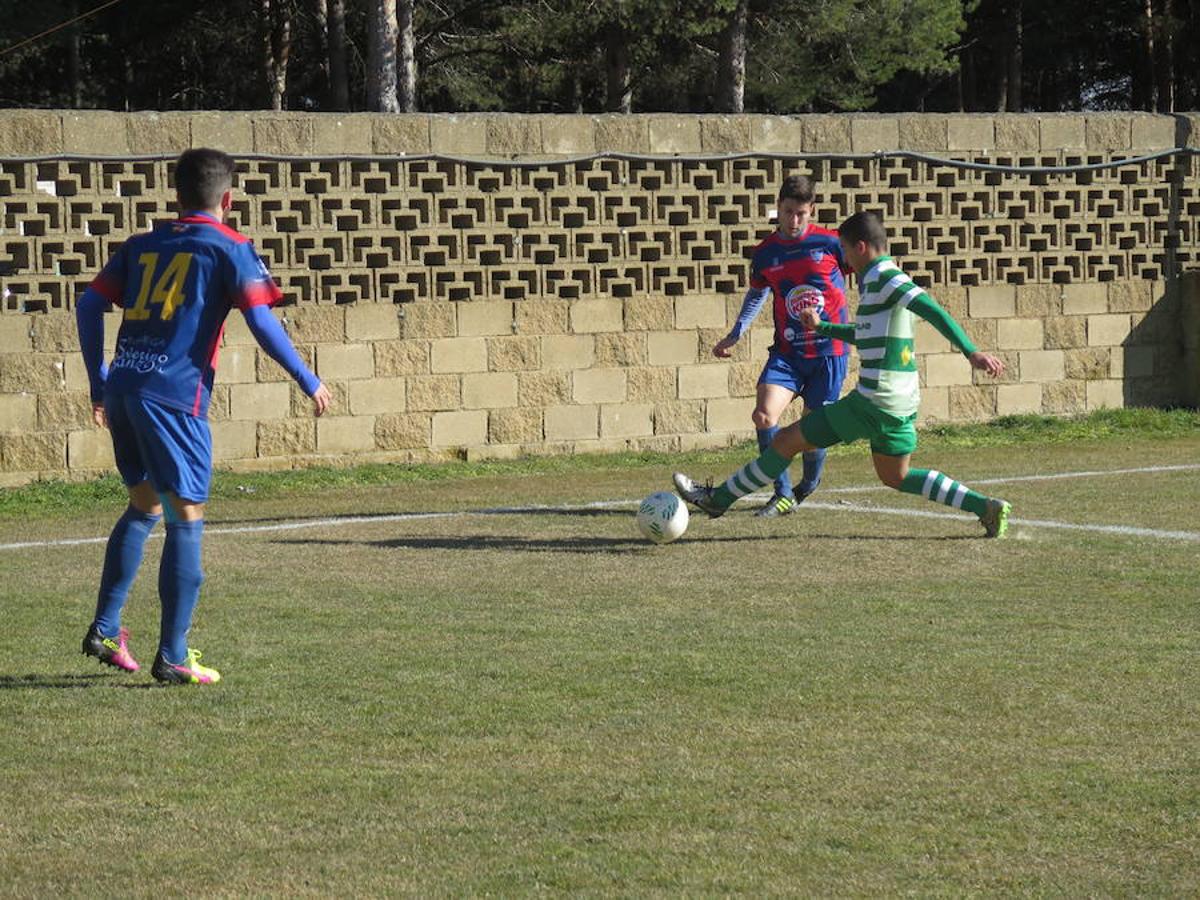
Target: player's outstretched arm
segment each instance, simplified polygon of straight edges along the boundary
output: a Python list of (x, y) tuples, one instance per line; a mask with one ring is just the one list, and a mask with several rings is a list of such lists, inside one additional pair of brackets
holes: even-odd
[(319, 416), (328, 409), (331, 399), (330, 393), (320, 380), (301, 360), (284, 329), (271, 313), (266, 305), (255, 305), (242, 311), (247, 324), (259, 345), (288, 373), (314, 402), (314, 415)]

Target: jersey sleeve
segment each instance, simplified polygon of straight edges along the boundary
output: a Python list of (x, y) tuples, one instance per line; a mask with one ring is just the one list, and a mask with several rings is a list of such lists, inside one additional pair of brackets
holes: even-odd
[(750, 326), (761, 310), (770, 294), (769, 287), (756, 288), (752, 287), (746, 292), (741, 310), (728, 336), (729, 339), (738, 340)]
[(90, 284), (88, 289), (94, 292), (113, 306), (121, 307), (128, 274), (126, 244), (122, 244), (112, 256), (108, 262)]
[(320, 379), (304, 364), (283, 328), (270, 312), (265, 304), (257, 304), (244, 308), (242, 311), (248, 326), (258, 343), (300, 386), (308, 396), (312, 396), (321, 384)]
[(283, 294), (274, 281), (265, 264), (249, 241), (235, 246), (231, 252), (232, 269), (230, 276), (232, 282), (229, 286), (230, 300), (231, 304), (244, 313), (251, 308), (257, 306), (272, 306), (282, 298)]
[(967, 356), (975, 352), (977, 348), (955, 320), (932, 298), (922, 292), (907, 302), (908, 309), (928, 322), (954, 346)]
[(814, 330), (823, 336), (842, 341), (852, 344), (856, 344), (856, 327), (853, 323), (847, 324), (831, 322), (823, 320), (819, 324)]

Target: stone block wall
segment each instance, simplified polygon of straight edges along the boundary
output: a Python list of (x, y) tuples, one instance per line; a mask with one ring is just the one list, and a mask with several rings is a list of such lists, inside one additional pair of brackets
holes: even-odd
[[(1029, 167), (1116, 162), (1188, 143), (1193, 118), (1121, 114), (1068, 116), (402, 116), (205, 113), (153, 114), (0, 112), (0, 485), (46, 476), (83, 477), (112, 467), (107, 437), (89, 424), (86, 383), (74, 333), (73, 300), (121, 240), (170, 216), (169, 158), (187, 146), (214, 145), (242, 155), (233, 223), (253, 238), (288, 297), (279, 314), (304, 356), (334, 392), (331, 414), (313, 421), (307, 401), (253, 342), (236, 312), (230, 318), (211, 412), (218, 461), (240, 468), (641, 448), (673, 449), (720, 444), (748, 437), (754, 384), (771, 337), (765, 314), (727, 363), (708, 353), (736, 317), (747, 275), (746, 253), (767, 232), (777, 184), (789, 172), (811, 173), (819, 183), (818, 220), (830, 226), (860, 207), (881, 212), (890, 227), (893, 253), (965, 326), (979, 345), (1005, 357), (1010, 371), (998, 382), (977, 377), (932, 329), (921, 326), (918, 342), (926, 420), (970, 421), (1013, 412), (1065, 413), (1130, 404), (1194, 402), (1194, 346), (1181, 322), (1196, 311), (1182, 275), (1200, 261), (1200, 161), (1184, 153), (1075, 174), (1013, 174), (964, 169), (886, 151), (905, 150), (947, 159)], [(119, 322), (109, 315), (109, 346)]]

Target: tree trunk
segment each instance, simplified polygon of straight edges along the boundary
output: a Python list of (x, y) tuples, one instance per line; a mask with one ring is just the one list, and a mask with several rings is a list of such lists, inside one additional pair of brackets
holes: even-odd
[(1155, 48), (1154, 21), (1152, 0), (1143, 0), (1142, 9), (1142, 31), (1143, 43), (1142, 64), (1143, 80), (1140, 103), (1135, 104), (1146, 110), (1153, 111), (1158, 107), (1157, 84), (1157, 79), (1155, 71)]
[(1173, 0), (1160, 0), (1160, 12), (1157, 23), (1159, 57), (1156, 61), (1155, 68), (1158, 78), (1158, 98), (1157, 111), (1161, 113), (1173, 113), (1176, 108), (1176, 89), (1174, 69), (1174, 41), (1175, 25)]
[[(68, 75), (71, 104), (72, 108), (79, 109), (82, 105), (81, 43), (81, 29), (80, 24), (76, 22), (70, 26), (68, 37)], [(78, 0), (72, 0), (68, 5), (68, 14), (73, 19), (79, 15), (79, 7)]]
[(261, 31), (265, 84), (271, 110), (283, 110), (291, 45), (291, 13), (284, 0), (260, 0)]
[(627, 39), (623, 29), (617, 25), (610, 25), (605, 31), (606, 111), (630, 114), (632, 105), (632, 93), (630, 82), (628, 48)]
[(328, 109), (330, 105), (330, 72), (327, 0), (313, 0), (312, 5), (319, 59), (318, 66), (321, 82), (321, 109)]
[(414, 33), (414, 0), (398, 0), (399, 57), (398, 99), (400, 110), (409, 113), (417, 111), (416, 87), (416, 64)]
[(397, 50), (398, 28), (396, 0), (369, 0), (368, 11), (368, 34), (369, 48), (367, 68), (367, 106), (370, 111), (394, 113), (399, 111), (397, 92)]
[(1007, 110), (1011, 112), (1021, 112), (1023, 105), (1022, 91), (1023, 71), (1023, 3), (1019, 0), (1013, 0), (1009, 12), (1009, 29), (1007, 53)]
[(345, 8), (344, 0), (328, 0), (329, 77), (331, 96), (331, 105), (334, 110), (344, 111), (349, 109), (349, 95), (346, 56)]
[(738, 0), (730, 19), (720, 33), (717, 83), (717, 109), (721, 112), (741, 114), (744, 109), (744, 89), (747, 45), (746, 31), (749, 0)]

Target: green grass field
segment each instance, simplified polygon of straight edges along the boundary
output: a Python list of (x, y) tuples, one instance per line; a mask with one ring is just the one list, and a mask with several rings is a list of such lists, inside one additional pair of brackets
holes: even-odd
[[(155, 581), (161, 526), (125, 613), (144, 672), (124, 676), (78, 654), (91, 615), (103, 544), (64, 541), (104, 537), (123, 505), (115, 480), (0, 491), (0, 784), (0, 895), (116, 895), (669, 894), (1197, 896), (1200, 873), (1200, 416), (1131, 413), (1063, 423), (1034, 420), (924, 434), (916, 463), (937, 468), (1014, 502), (1010, 539), (985, 541), (977, 523), (933, 504), (877, 488), (864, 449), (833, 452), (821, 494), (790, 518), (765, 525), (740, 507), (716, 522), (697, 515), (680, 543), (654, 548), (636, 535), (632, 503), (580, 508), (668, 488), (673, 459), (660, 456), (558, 459), (503, 464), (220, 476), (210, 510), (204, 591), (191, 641), (225, 677), (215, 688), (156, 688), (147, 674), (157, 635)], [(690, 475), (722, 476), (748, 456), (746, 448), (684, 458)]]

